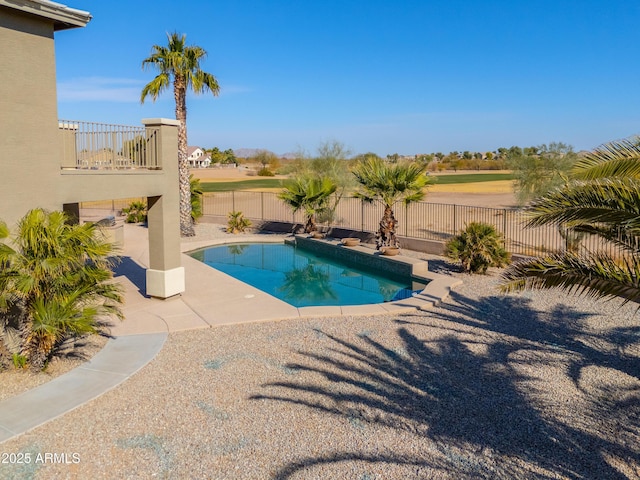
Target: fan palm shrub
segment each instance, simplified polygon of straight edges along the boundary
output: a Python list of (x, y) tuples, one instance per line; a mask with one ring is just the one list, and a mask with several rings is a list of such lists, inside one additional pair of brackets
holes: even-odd
[(292, 209), (294, 213), (303, 209), (306, 219), (304, 230), (307, 233), (311, 233), (317, 230), (316, 221), (316, 216), (326, 210), (329, 206), (329, 202), (331, 195), (337, 190), (337, 185), (331, 178), (312, 174), (303, 174), (287, 181), (284, 185), (284, 189), (278, 194), (278, 198), (280, 199)]
[[(113, 315), (122, 318), (120, 307), (122, 300), (122, 287), (112, 281), (114, 260), (112, 244), (106, 242), (94, 224), (70, 225), (65, 214), (61, 212), (47, 212), (41, 209), (29, 211), (19, 224), (10, 244), (0, 242), (0, 331), (3, 349), (15, 356), (24, 356), (29, 364), (36, 369), (42, 368), (58, 346), (67, 338), (97, 332), (102, 322)], [(1, 225), (0, 236), (7, 239), (8, 231), (5, 225)]]
[(583, 294), (599, 298), (621, 297), (625, 302), (632, 301), (640, 304), (640, 139), (636, 137), (603, 145), (578, 161), (572, 172), (572, 180), (559, 188), (530, 203), (526, 209), (529, 216), (527, 226), (553, 225), (562, 226), (571, 232), (594, 235), (602, 239), (604, 244), (618, 249), (618, 255), (612, 254), (613, 248), (596, 252), (584, 251), (580, 253), (571, 250), (514, 264), (504, 274), (503, 291), (512, 291), (531, 289), (560, 288), (571, 293)]
[(502, 237), (496, 230), (494, 226), (484, 223), (472, 222), (461, 232), (457, 235), (453, 237), (446, 243), (445, 252), (448, 257), (452, 259), (460, 262), (465, 272), (486, 274), (488, 267), (502, 267), (509, 263), (510, 259), (509, 253), (505, 250)]
[(360, 160), (351, 171), (360, 185), (360, 189), (354, 193), (354, 197), (370, 202), (380, 202), (384, 207), (384, 213), (379, 225), (379, 229), (376, 235), (376, 243), (377, 249), (384, 247), (398, 247), (399, 243), (396, 235), (398, 223), (394, 215), (393, 208), (399, 201), (406, 205), (423, 199), (425, 195), (425, 187), (431, 183), (430, 179), (425, 173), (426, 165), (413, 162), (388, 163), (378, 157), (371, 156)]
[(147, 206), (145, 202), (139, 201), (133, 201), (126, 207), (122, 209), (122, 213), (126, 216), (124, 221), (127, 223), (141, 223), (147, 221)]

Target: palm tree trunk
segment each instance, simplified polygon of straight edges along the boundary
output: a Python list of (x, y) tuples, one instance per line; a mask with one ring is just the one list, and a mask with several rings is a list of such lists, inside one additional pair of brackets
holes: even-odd
[(399, 247), (399, 241), (397, 240), (396, 233), (397, 222), (394, 216), (391, 206), (387, 205), (386, 204), (383, 216), (379, 224), (379, 230), (376, 235), (376, 243), (377, 249), (384, 247)]
[(187, 154), (187, 137), (186, 118), (187, 114), (186, 99), (186, 83), (184, 78), (176, 76), (174, 83), (174, 94), (176, 106), (176, 118), (180, 123), (178, 130), (178, 162), (179, 178), (180, 200), (180, 230), (182, 236), (194, 236), (195, 232), (192, 220), (191, 213), (190, 175)]
[(314, 215), (308, 215), (307, 220), (305, 227), (305, 233), (312, 233), (316, 231), (317, 229), (315, 222)]

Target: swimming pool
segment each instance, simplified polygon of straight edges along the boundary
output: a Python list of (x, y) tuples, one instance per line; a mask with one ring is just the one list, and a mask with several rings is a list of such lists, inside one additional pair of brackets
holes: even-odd
[(407, 298), (415, 291), (422, 290), (426, 284), (409, 278), (392, 278), (348, 264), (325, 258), (287, 244), (259, 243), (245, 243), (210, 247), (190, 253), (193, 258), (284, 301), (296, 307), (374, 304)]

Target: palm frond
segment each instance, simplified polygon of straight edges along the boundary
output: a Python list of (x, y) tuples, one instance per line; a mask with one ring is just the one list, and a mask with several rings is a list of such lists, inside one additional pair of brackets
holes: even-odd
[(628, 139), (614, 141), (603, 145), (597, 148), (583, 157), (574, 167), (573, 174), (578, 178), (589, 180), (612, 177), (632, 177), (640, 180), (640, 137), (635, 136)]
[(543, 258), (530, 260), (513, 264), (502, 275), (503, 281), (500, 289), (505, 292), (520, 291), (530, 289), (542, 289), (559, 288), (571, 294), (585, 295), (597, 298), (607, 298), (620, 297), (626, 302), (640, 303), (640, 258), (636, 256), (618, 262), (604, 254), (592, 254), (588, 256), (583, 256), (568, 252)]
[(538, 226), (548, 224), (580, 224), (599, 223), (613, 226), (621, 225), (627, 228), (640, 228), (640, 180), (623, 178), (607, 178), (589, 181), (574, 181), (559, 189), (553, 191), (529, 204), (525, 210), (530, 218), (526, 226)]

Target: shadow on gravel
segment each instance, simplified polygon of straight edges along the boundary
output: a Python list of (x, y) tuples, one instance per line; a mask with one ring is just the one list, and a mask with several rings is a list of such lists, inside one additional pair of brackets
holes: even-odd
[[(611, 464), (618, 462), (633, 470), (640, 462), (638, 443), (639, 410), (638, 392), (613, 392), (590, 400), (585, 410), (565, 422), (542, 416), (535, 398), (537, 393), (520, 388), (531, 379), (519, 373), (509, 356), (523, 350), (544, 353), (561, 352), (573, 361), (569, 373), (576, 382), (580, 369), (587, 365), (604, 365), (637, 376), (638, 370), (631, 360), (601, 352), (577, 340), (585, 336), (578, 326), (587, 314), (563, 308), (550, 313), (551, 318), (564, 320), (550, 323), (528, 307), (526, 298), (492, 297), (476, 302), (455, 294), (454, 303), (438, 310), (436, 316), (451, 322), (449, 329), (438, 325), (439, 333), (423, 341), (413, 331), (426, 332), (429, 317), (408, 315), (396, 319), (403, 326), (396, 331), (402, 347), (391, 348), (366, 335), (353, 342), (327, 335), (332, 347), (318, 352), (299, 352), (304, 361), (286, 366), (304, 374), (297, 382), (274, 382), (263, 387), (281, 389), (279, 395), (254, 395), (251, 399), (286, 402), (367, 425), (377, 425), (403, 431), (425, 446), (409, 458), (404, 453), (372, 455), (352, 450), (314, 456), (282, 466), (275, 478), (286, 479), (315, 467), (352, 462), (406, 466), (417, 478), (596, 478), (619, 479), (628, 478)], [(594, 419), (609, 431), (597, 434), (580, 424), (582, 419)], [(614, 333), (618, 339), (625, 339), (628, 332)], [(314, 383), (313, 378), (319, 375), (325, 380)], [(610, 398), (627, 398), (624, 403)]]

